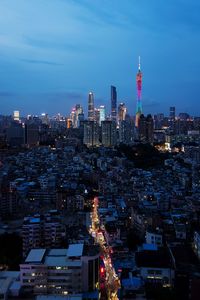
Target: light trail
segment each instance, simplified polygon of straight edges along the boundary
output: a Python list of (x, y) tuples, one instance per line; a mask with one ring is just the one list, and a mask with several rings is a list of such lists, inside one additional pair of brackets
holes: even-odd
[(118, 290), (121, 286), (120, 281), (116, 273), (113, 265), (112, 262), (110, 254), (110, 249), (109, 245), (105, 246), (106, 245), (106, 241), (103, 232), (100, 228), (100, 221), (98, 213), (98, 199), (96, 196), (94, 199), (92, 212), (90, 216), (91, 216), (92, 225), (90, 229), (90, 233), (94, 238), (96, 243), (100, 244), (101, 251), (103, 255), (103, 261), (105, 266), (106, 276), (105, 283), (107, 294), (107, 299), (110, 300), (119, 300), (118, 296), (117, 295)]

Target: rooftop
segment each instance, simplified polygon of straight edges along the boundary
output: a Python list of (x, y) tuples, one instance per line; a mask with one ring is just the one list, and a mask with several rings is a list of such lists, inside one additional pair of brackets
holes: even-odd
[(167, 248), (162, 248), (156, 251), (150, 251), (146, 250), (144, 251), (136, 252), (135, 257), (136, 261), (136, 265), (139, 267), (143, 267), (160, 268), (171, 268), (172, 266), (170, 254)]
[(83, 252), (83, 246), (85, 245), (81, 244), (70, 244), (68, 250), (68, 254), (67, 252), (68, 257), (73, 257), (82, 256)]
[(45, 254), (46, 250), (47, 249), (34, 249), (30, 250), (30, 251), (25, 261), (27, 263), (41, 263)]

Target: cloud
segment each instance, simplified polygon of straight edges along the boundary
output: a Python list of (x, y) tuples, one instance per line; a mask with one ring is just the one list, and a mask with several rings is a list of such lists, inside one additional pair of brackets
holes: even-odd
[(52, 38), (41, 37), (40, 39), (32, 37), (29, 37), (25, 36), (24, 39), (25, 44), (29, 46), (34, 47), (41, 48), (49, 50), (57, 50), (67, 52), (73, 52), (71, 53), (77, 52), (79, 53), (83, 51), (94, 50), (95, 46), (87, 41), (85, 41), (82, 43), (81, 44), (76, 40), (69, 42), (64, 41), (63, 38), (59, 37), (59, 38)]
[(42, 64), (54, 66), (62, 66), (63, 64), (51, 61), (40, 60), (28, 59), (21, 59), (19, 60), (27, 63), (36, 64)]

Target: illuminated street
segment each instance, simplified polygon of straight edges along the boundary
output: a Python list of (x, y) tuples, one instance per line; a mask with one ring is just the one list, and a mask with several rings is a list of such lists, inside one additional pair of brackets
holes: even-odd
[(120, 281), (114, 269), (110, 254), (110, 247), (106, 243), (104, 235), (104, 231), (100, 228), (100, 222), (98, 214), (98, 198), (96, 197), (95, 196), (93, 206), (93, 210), (91, 214), (91, 217), (92, 225), (90, 229), (90, 232), (95, 239), (95, 242), (99, 244), (102, 252), (103, 260), (105, 267), (105, 286), (107, 294), (107, 299), (110, 300), (117, 300), (118, 298), (117, 294), (118, 290), (120, 287)]

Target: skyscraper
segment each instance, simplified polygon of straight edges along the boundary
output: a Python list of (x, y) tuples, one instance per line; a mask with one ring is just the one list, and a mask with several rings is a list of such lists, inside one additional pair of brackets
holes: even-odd
[(116, 88), (115, 86), (111, 86), (111, 119), (112, 121), (116, 121), (117, 113), (117, 93)]
[(19, 111), (14, 111), (13, 113), (13, 117), (14, 121), (19, 121), (20, 117), (20, 115)]
[(114, 121), (108, 120), (104, 120), (106, 121), (102, 121), (102, 144), (106, 147), (111, 147), (115, 145), (116, 143), (116, 122)]
[[(71, 124), (73, 128), (79, 128), (80, 124), (80, 121), (83, 120), (84, 120), (84, 116), (83, 109), (80, 104), (76, 104), (76, 105), (72, 110), (70, 114), (70, 116)], [(66, 126), (69, 128), (72, 127), (70, 126)]]
[(104, 105), (101, 105), (99, 109), (100, 109), (100, 124), (101, 126), (101, 122), (105, 120), (106, 116), (105, 107)]
[(142, 82), (142, 73), (141, 71), (140, 56), (139, 59), (138, 72), (136, 76), (137, 92), (137, 99), (136, 112), (135, 125), (138, 129), (139, 124), (139, 120), (140, 116), (142, 113), (142, 107), (141, 98)]
[(174, 121), (175, 119), (175, 107), (170, 107), (170, 120)]
[(90, 91), (88, 98), (88, 119), (89, 121), (93, 121), (94, 119), (94, 94), (91, 92)]
[(84, 136), (83, 143), (89, 147), (98, 146), (99, 144), (99, 126), (97, 122), (93, 121), (92, 121), (86, 120), (88, 121), (83, 121), (84, 125)]
[(140, 141), (144, 142), (153, 143), (154, 135), (154, 125), (152, 116), (149, 113), (146, 118), (142, 113), (139, 119), (139, 125), (138, 127), (139, 131), (139, 135)]
[(118, 122), (125, 120), (127, 109), (124, 103), (120, 103), (118, 107)]

